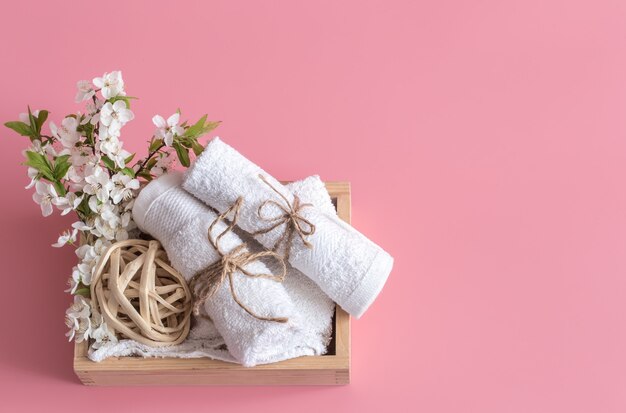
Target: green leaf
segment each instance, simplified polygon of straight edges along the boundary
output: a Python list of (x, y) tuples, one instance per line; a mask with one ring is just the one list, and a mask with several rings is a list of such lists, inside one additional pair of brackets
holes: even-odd
[(131, 177), (131, 178), (135, 178), (135, 174), (134, 170), (128, 167), (126, 167), (122, 169), (121, 172)]
[(187, 167), (191, 166), (190, 165), (190, 160), (189, 156), (188, 149), (185, 148), (177, 142), (174, 142), (173, 146), (176, 151), (178, 157), (182, 166)]
[(199, 135), (202, 131), (204, 126), (204, 124), (207, 118), (207, 115), (205, 115), (193, 125), (186, 129), (184, 133), (184, 136), (188, 137), (192, 137), (199, 136)]
[(40, 110), (40, 111), (37, 118), (36, 119), (37, 132), (40, 133), (43, 125), (47, 119), (49, 114), (50, 113), (46, 110)]
[(94, 127), (91, 123), (87, 122), (87, 123), (81, 125), (80, 123), (77, 129), (79, 132), (83, 132), (86, 136), (87, 135), (91, 134), (94, 128)]
[(66, 190), (64, 186), (58, 181), (54, 181), (53, 184), (59, 196), (65, 196), (66, 192)]
[(126, 158), (125, 159), (125, 164), (129, 164), (134, 158), (136, 154), (134, 153), (131, 154), (131, 155)]
[(155, 158), (150, 158), (152, 159), (149, 159), (145, 166), (146, 169), (150, 169), (159, 161)]
[(71, 165), (68, 161), (70, 155), (63, 155), (56, 158), (55, 163), (53, 170), (53, 175), (55, 179), (60, 181), (65, 176)]
[(22, 136), (27, 136), (29, 137), (33, 136), (33, 132), (30, 127), (30, 126), (23, 122), (19, 121), (13, 121), (9, 122), (6, 122), (4, 125), (8, 128), (13, 130)]
[(182, 137), (184, 138), (178, 138), (180, 144), (186, 148), (191, 149), (192, 147), (192, 138), (186, 138)]
[(151, 181), (153, 178), (151, 174), (148, 171), (144, 170), (140, 172), (139, 172), (138, 176), (147, 180), (147, 181)]
[(83, 296), (87, 298), (90, 298), (90, 288), (85, 287), (77, 289), (74, 293), (74, 295), (79, 295)]
[(48, 161), (45, 156), (36, 152), (30, 151), (26, 151), (27, 162), (25, 164), (39, 171), (42, 175), (42, 176), (51, 181), (56, 181), (54, 176), (50, 165)]
[(68, 162), (70, 155), (68, 154), (64, 155), (58, 156), (55, 158), (55, 162), (57, 163), (62, 162)]
[(155, 139), (150, 143), (149, 150), (151, 152), (153, 152), (159, 149), (164, 143), (165, 142), (161, 139)]
[(84, 215), (82, 216), (88, 216), (92, 214), (93, 212), (89, 206), (89, 198), (88, 196), (84, 197), (77, 209), (77, 210)]
[(203, 132), (203, 134), (205, 134), (217, 128), (221, 123), (221, 121), (210, 121), (204, 125)]
[(33, 115), (29, 106), (28, 107), (28, 113), (30, 125), (32, 130), (37, 130), (37, 123)]
[(109, 99), (108, 100), (109, 102), (114, 103), (117, 101), (121, 101), (120, 100), (125, 102), (127, 108), (130, 108), (131, 106), (130, 100), (133, 99), (138, 99), (138, 98), (130, 96), (116, 96)]
[(116, 167), (115, 162), (108, 157), (106, 156), (102, 156), (102, 161), (108, 169), (113, 170), (111, 171), (116, 171)]
[(203, 152), (204, 148), (202, 145), (197, 142), (197, 140), (193, 140), (192, 143), (192, 148), (196, 156), (198, 156)]

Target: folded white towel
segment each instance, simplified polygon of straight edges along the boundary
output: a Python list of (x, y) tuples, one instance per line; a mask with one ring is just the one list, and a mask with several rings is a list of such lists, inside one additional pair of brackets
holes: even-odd
[(90, 348), (88, 356), (92, 361), (99, 362), (111, 357), (125, 357), (130, 356), (153, 357), (198, 358), (204, 357), (234, 363), (238, 363), (229, 352), (223, 338), (211, 320), (201, 317), (194, 317), (193, 326), (187, 338), (181, 343), (177, 345), (157, 347), (149, 346), (130, 339), (124, 339), (114, 342), (105, 342), (97, 348)]
[[(230, 352), (237, 361), (246, 366), (268, 363), (304, 355), (314, 355), (318, 350), (308, 345), (302, 319), (282, 284), (272, 280), (260, 278), (252, 278), (236, 273), (234, 279), (237, 296), (248, 307), (261, 316), (289, 317), (289, 322), (283, 323), (260, 320), (246, 313), (234, 300), (227, 280), (205, 304), (205, 309), (226, 343)], [(189, 281), (197, 272), (222, 259), (207, 238), (208, 228), (217, 217), (216, 213), (180, 187), (182, 175), (178, 173), (170, 173), (152, 182), (143, 189), (136, 200), (133, 210), (133, 218), (141, 230), (153, 236), (161, 242), (172, 264)], [(228, 232), (220, 239), (220, 246), (227, 253), (243, 242), (234, 232)], [(269, 273), (268, 268), (259, 260), (246, 265), (246, 270), (252, 273)], [(226, 229), (226, 224), (220, 221), (212, 231), (215, 236)]]
[[(306, 220), (315, 225), (315, 232), (305, 238), (313, 247), (308, 249), (299, 237), (295, 234), (289, 253), (289, 262), (317, 283), (323, 291), (348, 312), (358, 318), (363, 314), (380, 292), (392, 268), (393, 258), (381, 248), (333, 214), (326, 213), (315, 207), (304, 207), (298, 212), (303, 219), (298, 222), (306, 228)], [(209, 144), (193, 165), (186, 172), (183, 187), (204, 202), (224, 213), (241, 195), (245, 199), (239, 215), (238, 225), (244, 230), (252, 234), (269, 228), (273, 224), (259, 218), (258, 211), (263, 206), (263, 217), (280, 217), (283, 212), (277, 205), (288, 208), (281, 196), (285, 198), (290, 205), (294, 205), (294, 196), (290, 191), (256, 165), (216, 137)], [(256, 239), (267, 248), (275, 247), (288, 225), (281, 225), (268, 232), (255, 235)]]
[[(162, 347), (150, 347), (132, 340), (123, 340), (105, 343), (96, 349), (90, 349), (89, 358), (94, 361), (101, 361), (107, 358), (128, 356), (194, 358), (208, 357), (214, 359), (231, 362), (237, 362), (228, 351), (225, 341), (211, 320), (203, 317), (194, 317), (191, 331), (187, 339), (179, 345)], [(314, 355), (320, 355), (325, 353), (332, 334), (332, 319), (336, 304), (311, 280), (299, 271), (288, 265), (288, 271), (283, 285), (303, 320), (303, 345), (313, 350)], [(335, 208), (323, 184), (318, 177), (310, 177), (303, 180), (286, 185), (289, 190), (301, 197), (304, 202), (310, 202), (326, 212), (335, 215)], [(264, 248), (246, 232), (239, 231), (240, 238), (250, 246), (252, 251), (259, 251)], [(269, 266), (272, 271), (280, 270)]]

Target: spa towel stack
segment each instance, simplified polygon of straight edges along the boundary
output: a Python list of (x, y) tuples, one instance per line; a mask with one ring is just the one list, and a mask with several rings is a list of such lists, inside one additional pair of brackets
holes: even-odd
[[(224, 339), (212, 320), (206, 317), (194, 317), (193, 326), (187, 339), (181, 344), (164, 347), (153, 347), (128, 339), (104, 343), (99, 347), (90, 349), (89, 358), (94, 361), (102, 361), (110, 357), (140, 356), (144, 357), (209, 358), (230, 362), (238, 362), (229, 352)], [(293, 303), (302, 321), (301, 338), (295, 341), (303, 342), (301, 346), (303, 354), (321, 355), (325, 353), (332, 334), (332, 320), (335, 304), (315, 283), (296, 269), (288, 265), (286, 278), (282, 285)], [(306, 202), (312, 203), (329, 214), (336, 214), (335, 209), (323, 183), (316, 175), (287, 185), (288, 189), (299, 196)], [(254, 252), (265, 249), (248, 234), (239, 229), (238, 235)], [(137, 217), (146, 216), (144, 200), (143, 196), (137, 210)], [(206, 206), (196, 201), (191, 203), (201, 213), (206, 210)], [(267, 262), (269, 268), (275, 273), (281, 270)], [(161, 178), (156, 181), (173, 179), (174, 183), (179, 180), (180, 176), (173, 178)], [(154, 190), (152, 197), (164, 192), (164, 189)], [(229, 327), (221, 325), (222, 329)]]
[[(313, 280), (326, 294), (353, 316), (360, 317), (375, 299), (384, 285), (393, 265), (393, 258), (382, 249), (335, 215), (316, 206), (300, 208), (299, 215), (316, 226), (314, 233), (306, 236), (306, 241), (311, 244), (311, 249), (296, 235), (289, 247), (289, 262), (297, 269)], [(278, 218), (283, 212), (275, 205), (284, 203), (281, 195), (293, 206), (294, 196), (291, 191), (241, 154), (218, 138), (214, 138), (195, 162), (186, 172), (183, 184), (184, 189), (220, 212), (227, 211), (242, 195), (244, 199), (237, 224), (245, 231), (251, 234), (266, 248), (272, 249), (284, 233), (286, 225), (279, 226), (266, 233), (257, 233), (271, 227), (271, 222), (259, 218), (259, 208), (266, 204), (263, 214), (266, 218)]]
[[(313, 355), (319, 350), (306, 344), (310, 341), (301, 316), (283, 285), (275, 281), (261, 278), (251, 278), (235, 273), (235, 286), (238, 297), (259, 315), (275, 317), (289, 317), (288, 323), (280, 323), (257, 319), (249, 315), (234, 301), (228, 282), (224, 282), (213, 296), (204, 303), (206, 312), (224, 339), (229, 351), (236, 360), (246, 366), (273, 362), (304, 355)], [(207, 239), (208, 229), (217, 216), (215, 212), (181, 188), (182, 175), (171, 172), (152, 182), (142, 190), (135, 202), (133, 210), (133, 217), (139, 228), (159, 240), (165, 249), (172, 264), (187, 280), (222, 258)], [(242, 244), (242, 240), (233, 232), (228, 232), (221, 239), (220, 244), (225, 253)], [(268, 273), (269, 269), (259, 260), (247, 264), (246, 269), (252, 273)], [(226, 224), (220, 221), (214, 229), (215, 236), (226, 229)]]

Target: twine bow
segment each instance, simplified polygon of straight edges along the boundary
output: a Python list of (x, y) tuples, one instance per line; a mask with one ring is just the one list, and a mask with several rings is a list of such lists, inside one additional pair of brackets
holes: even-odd
[[(272, 185), (267, 180), (262, 174), (258, 177), (277, 194), (279, 195), (283, 202), (270, 199), (265, 201), (258, 207), (257, 214), (260, 219), (272, 223), (269, 227), (255, 232), (251, 235), (265, 234), (280, 226), (285, 225), (285, 230), (276, 241), (271, 251), (277, 251), (284, 243), (284, 259), (288, 261), (293, 242), (294, 234), (298, 234), (305, 247), (310, 248), (314, 247), (311, 243), (307, 241), (306, 237), (315, 234), (315, 225), (300, 214), (301, 210), (306, 207), (312, 207), (313, 205), (309, 203), (302, 203), (296, 194), (292, 204), (286, 197)], [(272, 217), (264, 216), (263, 210), (271, 205), (277, 207), (280, 211), (279, 215)]]
[[(251, 278), (265, 278), (280, 282), (284, 280), (287, 270), (284, 260), (279, 255), (272, 251), (266, 251), (255, 253), (249, 251), (245, 243), (238, 246), (226, 254), (220, 247), (220, 239), (235, 227), (243, 200), (241, 196), (232, 206), (214, 220), (208, 228), (208, 239), (220, 256), (220, 260), (194, 275), (189, 284), (194, 296), (193, 313), (199, 315), (201, 306), (215, 294), (226, 279), (228, 279), (230, 291), (235, 302), (245, 311), (252, 316), (260, 320), (284, 323), (289, 319), (285, 317), (266, 317), (258, 315), (242, 302), (235, 291), (233, 275), (237, 272)], [(275, 258), (282, 265), (282, 273), (279, 275), (259, 273), (261, 274), (250, 273), (244, 266), (265, 257)], [(231, 212), (235, 214), (225, 230), (214, 239), (213, 235), (213, 229), (219, 222), (224, 221)]]

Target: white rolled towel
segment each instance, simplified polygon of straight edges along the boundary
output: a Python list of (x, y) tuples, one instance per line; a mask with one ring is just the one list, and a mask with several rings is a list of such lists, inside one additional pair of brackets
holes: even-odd
[[(288, 189), (234, 149), (218, 138), (214, 138), (195, 162), (186, 172), (183, 187), (198, 198), (223, 213), (242, 195), (245, 199), (239, 215), (238, 225), (244, 230), (252, 234), (265, 247), (272, 248), (280, 244), (284, 253), (288, 254), (290, 263), (317, 283), (326, 294), (353, 316), (360, 317), (377, 297), (385, 283), (393, 265), (393, 259), (388, 253), (334, 215), (323, 211), (316, 207), (304, 206), (300, 208), (294, 202), (294, 196)], [(311, 232), (308, 223), (315, 225), (315, 231), (301, 238), (298, 234), (294, 235), (291, 243), (281, 242), (288, 226), (287, 222), (266, 233), (259, 233), (277, 224), (289, 208), (298, 209), (297, 222), (306, 233)], [(268, 220), (260, 219), (259, 212)]]
[[(327, 346), (331, 338), (332, 328), (332, 318), (334, 314), (335, 304), (321, 289), (318, 285), (300, 271), (288, 264), (288, 270), (283, 285), (303, 320), (303, 327), (306, 332), (308, 345), (316, 350), (316, 356), (327, 352)], [(336, 215), (336, 210), (324, 184), (317, 175), (285, 185), (287, 189), (301, 198), (303, 202), (311, 203), (328, 214)], [(250, 245), (257, 245), (257, 251), (264, 248), (249, 234), (241, 231), (241, 238)], [(269, 266), (272, 271), (280, 270), (274, 266)]]
[[(303, 320), (282, 284), (273, 280), (261, 278), (250, 278), (235, 272), (234, 285), (238, 298), (257, 314), (266, 317), (288, 317), (290, 321), (283, 323), (256, 319), (235, 302), (227, 279), (204, 305), (206, 311), (223, 337), (229, 351), (237, 361), (246, 366), (268, 363), (305, 355), (315, 355), (319, 350), (308, 344), (309, 339), (303, 327)], [(181, 188), (182, 174), (173, 172), (165, 175), (147, 185), (138, 196), (133, 207), (133, 218), (140, 229), (158, 239), (165, 249), (172, 264), (188, 281), (198, 272), (222, 259), (207, 237), (208, 229), (217, 217), (216, 213)], [(220, 245), (226, 254), (243, 242), (234, 232), (227, 232), (220, 240)], [(245, 269), (253, 274), (269, 273), (267, 266), (258, 260), (245, 265)], [(214, 228), (213, 234), (217, 235), (226, 229), (225, 222), (219, 222)]]

